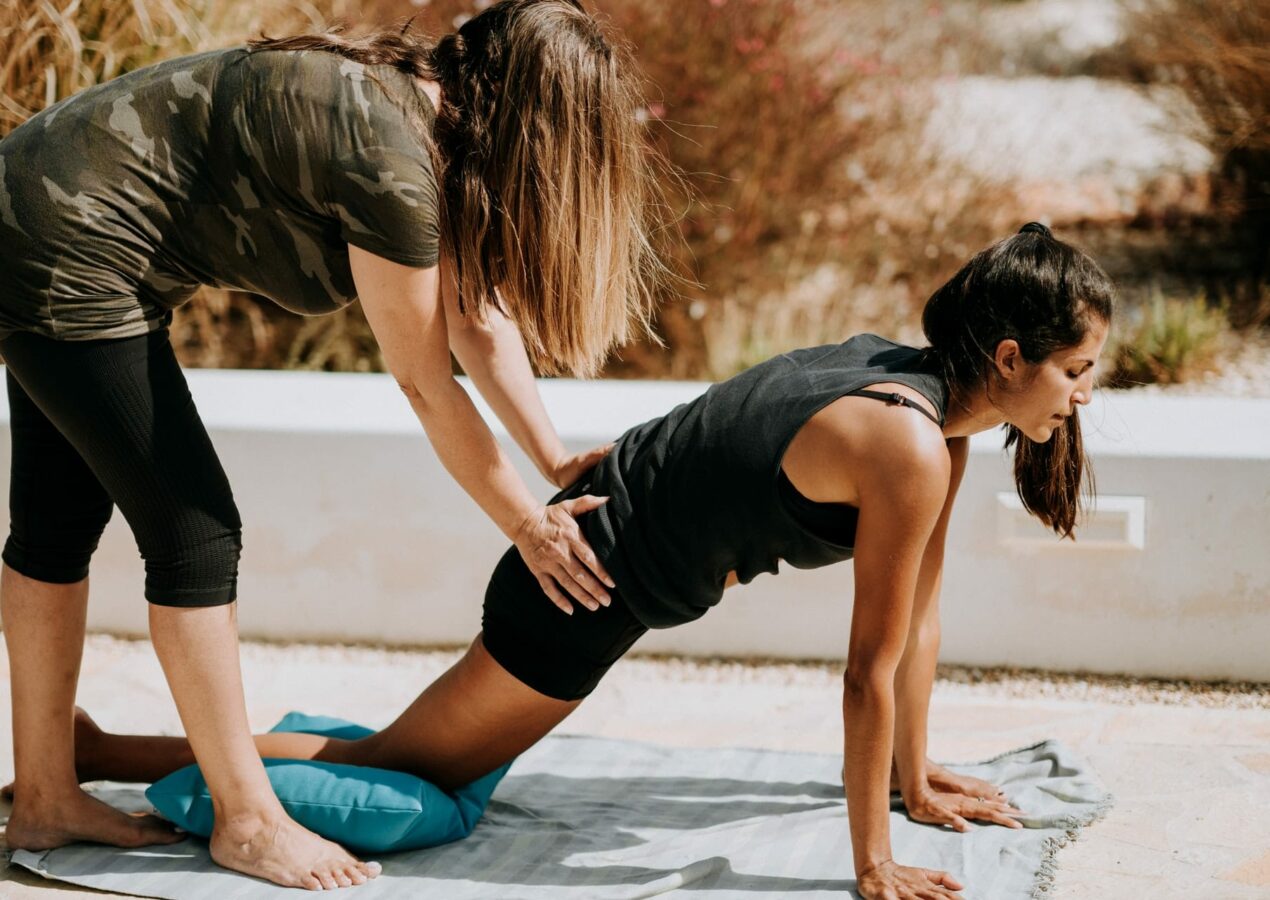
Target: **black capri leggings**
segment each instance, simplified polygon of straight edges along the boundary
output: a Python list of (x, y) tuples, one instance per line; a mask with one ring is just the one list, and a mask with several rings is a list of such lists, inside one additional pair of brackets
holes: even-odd
[(82, 580), (115, 503), (119, 506), (135, 537), (146, 567), (145, 599), (157, 605), (187, 607), (224, 605), (235, 600), (242, 527), (228, 481), (197, 411), (164, 327), (142, 336), (112, 340), (58, 341), (27, 333), (15, 333), (0, 341), (0, 351), (6, 364), (12, 447), (10, 486), (10, 533), (1, 556), (17, 572), (39, 581), (65, 584)]

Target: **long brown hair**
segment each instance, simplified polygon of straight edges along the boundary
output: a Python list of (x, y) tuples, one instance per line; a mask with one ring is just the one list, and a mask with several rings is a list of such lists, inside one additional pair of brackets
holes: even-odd
[[(929, 298), (922, 316), (923, 329), (930, 344), (926, 354), (943, 371), (953, 398), (962, 397), (995, 378), (994, 353), (1001, 340), (1015, 339), (1025, 360), (1037, 364), (1056, 351), (1081, 343), (1094, 319), (1110, 324), (1114, 305), (1114, 288), (1108, 276), (1088, 255), (1054, 237), (1046, 226), (1029, 222), (1020, 232), (979, 252)], [(1077, 520), (1094, 491), (1094, 478), (1084, 452), (1078, 415), (1073, 412), (1045, 443), (1033, 442), (1012, 425), (1007, 426), (1005, 448), (1013, 447), (1015, 488), (1025, 508), (1064, 538), (1072, 536)]]
[(592, 376), (613, 348), (651, 330), (652, 303), (669, 276), (653, 245), (664, 206), (657, 176), (662, 165), (650, 147), (637, 118), (642, 92), (629, 51), (607, 38), (597, 22), (575, 0), (501, 0), (433, 44), (402, 27), (352, 39), (335, 32), (251, 41), (252, 49), (330, 51), (367, 65), (386, 65), (442, 85), (442, 104), (429, 142), (440, 188), (442, 257), (452, 266), (462, 311), (482, 319), (491, 303), (517, 321), (528, 352), (541, 372)]

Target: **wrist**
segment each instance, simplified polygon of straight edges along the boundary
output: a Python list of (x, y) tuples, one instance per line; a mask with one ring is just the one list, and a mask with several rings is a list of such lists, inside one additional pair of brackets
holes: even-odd
[(861, 860), (857, 859), (855, 862), (855, 872), (857, 881), (866, 877), (878, 870), (895, 863), (889, 854), (884, 856), (868, 856)]
[(927, 780), (923, 779), (922, 783), (915, 785), (904, 785), (901, 789), (901, 795), (904, 801), (906, 807), (919, 803), (924, 801), (933, 795), (934, 791)]
[(498, 523), (500, 528), (513, 543), (518, 545), (525, 534), (529, 532), (536, 519), (545, 507), (539, 504), (520, 506), (510, 511), (504, 521)]
[(536, 466), (543, 477), (548, 481), (558, 486), (557, 474), (567, 459), (568, 455), (562, 443), (557, 440), (554, 445), (539, 450), (536, 454)]

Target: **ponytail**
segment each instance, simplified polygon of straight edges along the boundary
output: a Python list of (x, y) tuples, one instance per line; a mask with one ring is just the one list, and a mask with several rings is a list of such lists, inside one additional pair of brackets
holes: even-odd
[[(1055, 238), (1047, 226), (1030, 221), (1018, 233), (979, 252), (929, 298), (922, 316), (923, 329), (930, 344), (926, 354), (945, 376), (953, 398), (965, 396), (996, 378), (994, 354), (1001, 340), (1016, 340), (1026, 362), (1037, 364), (1058, 350), (1080, 344), (1093, 320), (1111, 321), (1114, 291), (1110, 279), (1094, 261), (1078, 249)], [(1043, 443), (1033, 442), (1012, 425), (1007, 426), (1005, 449), (1013, 447), (1015, 488), (1026, 510), (1063, 537), (1071, 537), (1088, 498), (1093, 494), (1093, 476), (1084, 454), (1078, 416), (1074, 413)]]

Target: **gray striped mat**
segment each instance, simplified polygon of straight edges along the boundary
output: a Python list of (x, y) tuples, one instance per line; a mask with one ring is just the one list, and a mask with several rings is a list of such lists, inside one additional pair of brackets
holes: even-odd
[[(381, 857), (385, 872), (376, 880), (347, 894), (360, 900), (407, 898), (553, 900), (690, 896), (694, 898), (841, 898), (854, 894), (851, 844), (836, 755), (733, 749), (680, 749), (595, 738), (552, 736), (525, 754), (498, 788), (484, 818), (471, 837), (445, 847)], [(1059, 847), (1108, 808), (1112, 800), (1088, 765), (1057, 742), (1044, 742), (983, 763), (953, 767), (1001, 785), (1015, 805), (1031, 813), (1023, 830), (983, 825), (966, 834), (911, 822), (897, 809), (890, 814), (894, 857), (902, 863), (949, 870), (967, 885), (964, 897), (1004, 900), (1047, 896)], [(299, 894), (219, 869), (211, 861), (204, 842), (192, 838), (180, 844), (130, 851), (81, 844), (43, 853), (15, 851), (11, 861), (51, 879), (138, 896), (182, 900), (270, 900)], [(97, 794), (125, 809), (147, 808), (140, 788), (106, 785)]]

